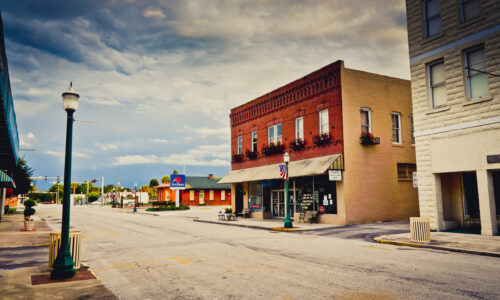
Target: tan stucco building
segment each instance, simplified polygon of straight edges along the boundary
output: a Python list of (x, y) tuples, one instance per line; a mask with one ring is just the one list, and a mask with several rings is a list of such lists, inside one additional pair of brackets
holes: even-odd
[[(231, 110), (232, 171), (219, 182), (232, 184), (232, 207), (237, 213), (250, 210), (252, 218), (284, 218), (284, 181), (280, 176), (279, 164), (283, 164), (283, 153), (290, 153), (289, 173), (290, 181), (289, 201), (291, 214), (297, 222), (300, 214), (306, 211), (319, 211), (319, 222), (339, 225), (381, 221), (406, 220), (411, 216), (418, 216), (417, 189), (413, 187), (412, 174), (415, 170), (415, 153), (412, 139), (410, 81), (346, 68), (340, 60), (256, 99)], [(330, 169), (341, 174), (341, 178), (331, 182), (329, 175)]]
[(496, 0), (473, 0), (467, 1), (445, 0), (406, 0), (413, 104), (417, 161), (420, 215), (430, 218), (432, 229), (441, 231), (446, 230), (475, 231), (487, 235), (497, 234), (500, 196), (500, 2)]

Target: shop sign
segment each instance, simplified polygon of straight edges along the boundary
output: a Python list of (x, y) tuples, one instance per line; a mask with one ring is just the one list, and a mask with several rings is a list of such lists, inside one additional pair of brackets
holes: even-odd
[(342, 181), (342, 174), (340, 170), (329, 170), (329, 181)]
[(257, 204), (253, 204), (249, 207), (254, 208), (259, 208), (262, 206)]
[(326, 212), (325, 211), (325, 206), (321, 205), (319, 207), (319, 211), (322, 213)]
[(414, 188), (418, 188), (418, 183), (417, 172), (412, 172), (413, 186)]
[(177, 190), (184, 190), (185, 188), (185, 175), (182, 175), (172, 174), (170, 178), (171, 178), (170, 185), (170, 189)]

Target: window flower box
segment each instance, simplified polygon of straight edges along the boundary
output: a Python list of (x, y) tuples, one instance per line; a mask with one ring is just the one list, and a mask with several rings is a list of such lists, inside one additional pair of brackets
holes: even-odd
[(360, 139), (360, 143), (363, 145), (375, 145), (380, 144), (380, 138), (378, 137), (374, 137), (372, 133), (368, 132), (362, 132)]
[(235, 154), (232, 156), (233, 162), (239, 162), (243, 161), (244, 156), (242, 155), (244, 154), (239, 153), (237, 154)]
[(247, 158), (252, 160), (257, 158), (258, 154), (258, 152), (256, 151), (247, 150), (246, 153)]
[(268, 145), (265, 145), (262, 149), (262, 153), (266, 156), (268, 156), (283, 153), (284, 149), (284, 145), (283, 145), (280, 143), (276, 144), (272, 143)]
[(305, 145), (305, 141), (301, 139), (298, 139), (291, 142), (290, 142), (289, 146), (295, 151), (299, 151), (304, 149)]
[(322, 146), (327, 144), (330, 143), (331, 138), (330, 134), (326, 133), (327, 134), (318, 135), (314, 136), (313, 139), (313, 143), (319, 146)]

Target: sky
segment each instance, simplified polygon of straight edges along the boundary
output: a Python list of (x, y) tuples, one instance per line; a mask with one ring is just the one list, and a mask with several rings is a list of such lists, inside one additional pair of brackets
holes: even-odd
[[(230, 170), (230, 109), (252, 100), (335, 61), (343, 60), (346, 67), (406, 79), (410, 77), (404, 0), (245, 0), (184, 1), (180, 0), (80, 0), (64, 1), (0, 0), (9, 70), (20, 141), (20, 154), (34, 170), (34, 176), (63, 177), (66, 128), (66, 114), (62, 108), (61, 96), (71, 81), (80, 98), (73, 131), (72, 182), (104, 177), (104, 183), (131, 187), (136, 181), (139, 186), (178, 170), (192, 176), (225, 176)], [(48, 189), (53, 180), (36, 180), (38, 189)]]

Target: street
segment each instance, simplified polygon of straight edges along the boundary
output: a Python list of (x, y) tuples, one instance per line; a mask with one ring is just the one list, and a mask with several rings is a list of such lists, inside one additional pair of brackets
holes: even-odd
[[(500, 266), (498, 258), (407, 247), (377, 244), (359, 239), (345, 239), (334, 236), (277, 232), (194, 222), (194, 218), (208, 214), (217, 214), (218, 208), (193, 208), (189, 211), (173, 211), (147, 215), (98, 206), (71, 206), (71, 228), (83, 232), (82, 261), (92, 268), (108, 288), (121, 299), (158, 299), (162, 298), (193, 299), (398, 299), (406, 298), (455, 299), (463, 298), (498, 299)], [(61, 205), (38, 205), (39, 215), (55, 230), (60, 230)]]

